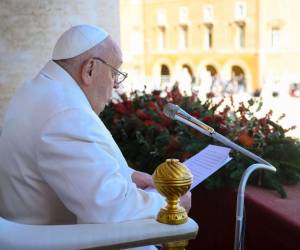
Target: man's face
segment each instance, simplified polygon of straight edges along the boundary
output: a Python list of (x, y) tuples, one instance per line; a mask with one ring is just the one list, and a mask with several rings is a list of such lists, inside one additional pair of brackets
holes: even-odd
[[(121, 66), (122, 62), (122, 56), (120, 51), (117, 46), (117, 48), (113, 47), (113, 48), (109, 49), (103, 54), (99, 57), (107, 63), (107, 65), (99, 60), (95, 59), (95, 64), (96, 71), (93, 77), (93, 94), (95, 103), (97, 103), (97, 112), (102, 112), (106, 104), (111, 100), (113, 88), (117, 88), (116, 79), (116, 72), (113, 68), (117, 69)], [(112, 44), (112, 46), (116, 46), (118, 45)]]

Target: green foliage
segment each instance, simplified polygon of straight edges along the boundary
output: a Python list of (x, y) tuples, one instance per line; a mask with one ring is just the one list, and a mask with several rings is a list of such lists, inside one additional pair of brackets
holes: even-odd
[[(183, 161), (198, 152), (209, 144), (220, 144), (211, 138), (200, 134), (193, 129), (181, 123), (168, 119), (163, 113), (163, 106), (169, 102), (175, 103), (195, 117), (199, 118), (220, 133), (237, 143), (257, 154), (278, 168), (276, 173), (258, 171), (249, 180), (253, 184), (275, 189), (284, 197), (286, 196), (282, 184), (296, 184), (300, 178), (300, 144), (298, 140), (286, 136), (287, 130), (271, 120), (272, 110), (259, 120), (255, 115), (261, 108), (263, 104), (261, 100), (251, 99), (245, 103), (240, 103), (236, 108), (231, 98), (231, 105), (222, 105), (224, 99), (217, 103), (213, 103), (213, 96), (209, 94), (206, 101), (202, 103), (195, 95), (189, 96), (182, 96), (176, 87), (163, 98), (158, 90), (150, 94), (134, 92), (129, 96), (123, 95), (118, 103), (111, 103), (101, 115), (101, 118), (111, 132), (127, 160), (129, 165), (138, 170), (152, 173), (157, 166), (168, 158), (177, 158)], [(231, 151), (232, 160), (203, 183), (207, 188), (212, 189), (223, 187), (236, 187), (246, 167), (255, 162), (235, 151)]]

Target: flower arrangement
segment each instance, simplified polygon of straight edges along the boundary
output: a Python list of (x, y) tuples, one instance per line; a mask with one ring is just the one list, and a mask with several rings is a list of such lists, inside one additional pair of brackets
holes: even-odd
[[(122, 94), (118, 102), (112, 102), (101, 115), (101, 118), (111, 132), (127, 160), (129, 165), (138, 170), (153, 173), (154, 169), (167, 158), (177, 158), (183, 161), (198, 152), (209, 144), (220, 144), (211, 138), (201, 134), (186, 125), (171, 120), (164, 115), (162, 110), (165, 104), (169, 102), (177, 104), (196, 118), (199, 118), (217, 131), (230, 139), (262, 157), (278, 169), (276, 173), (258, 171), (248, 180), (253, 184), (275, 189), (284, 197), (287, 196), (282, 185), (287, 184), (296, 184), (300, 179), (300, 142), (296, 139), (286, 136), (286, 132), (292, 128), (284, 129), (276, 122), (272, 121), (272, 111), (268, 112), (263, 118), (258, 118), (254, 115), (262, 108), (262, 100), (253, 99), (235, 106), (231, 96), (231, 105), (223, 105), (224, 99), (214, 104), (212, 93), (208, 94), (205, 102), (201, 102), (194, 93), (192, 96), (183, 96), (176, 87), (163, 97), (161, 91), (153, 91), (151, 95), (144, 92), (133, 92), (129, 96)], [(203, 185), (208, 188), (233, 187), (237, 186), (244, 171), (253, 161), (237, 152), (232, 150), (231, 155), (234, 159), (206, 180)]]

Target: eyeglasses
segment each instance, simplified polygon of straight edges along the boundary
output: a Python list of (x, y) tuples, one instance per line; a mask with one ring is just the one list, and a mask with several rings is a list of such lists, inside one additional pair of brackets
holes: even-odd
[(120, 71), (113, 66), (108, 63), (104, 60), (100, 58), (96, 57), (92, 57), (97, 60), (98, 60), (112, 69), (112, 76), (114, 80), (114, 83), (117, 85), (121, 84), (127, 77), (128, 75), (127, 73), (123, 72)]

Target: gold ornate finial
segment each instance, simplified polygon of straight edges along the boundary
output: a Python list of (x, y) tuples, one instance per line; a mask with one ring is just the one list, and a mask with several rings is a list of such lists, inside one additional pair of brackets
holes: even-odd
[[(167, 159), (164, 163), (160, 164), (156, 169), (153, 175), (153, 180), (156, 188), (162, 195), (166, 197), (167, 204), (166, 207), (161, 209), (157, 217), (157, 221), (166, 224), (182, 224), (186, 222), (188, 218), (188, 216), (184, 208), (180, 206), (179, 202), (181, 197), (189, 190), (192, 183), (192, 175), (188, 168), (183, 164), (176, 159)], [(162, 250), (184, 250), (188, 244), (188, 240), (183, 240), (185, 241), (172, 242), (164, 244)]]
[(157, 221), (166, 224), (182, 224), (186, 222), (188, 218), (188, 216), (184, 208), (179, 205), (180, 197), (182, 196), (189, 190), (192, 183), (192, 175), (189, 169), (183, 164), (176, 159), (167, 159), (164, 163), (160, 164), (156, 169), (154, 173), (153, 178), (155, 186), (159, 193), (166, 197), (167, 205), (166, 207), (161, 209), (157, 217)]

